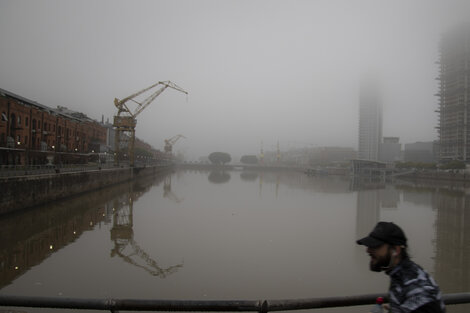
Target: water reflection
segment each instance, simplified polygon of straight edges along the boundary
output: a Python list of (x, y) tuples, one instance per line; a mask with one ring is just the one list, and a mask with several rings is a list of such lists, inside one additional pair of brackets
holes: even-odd
[(257, 172), (248, 172), (242, 171), (240, 174), (240, 178), (244, 181), (256, 181), (256, 180), (258, 177), (259, 176)]
[(377, 222), (381, 220), (381, 211), (384, 209), (396, 209), (400, 200), (400, 195), (398, 190), (391, 184), (387, 184), (384, 180), (356, 177), (355, 177), (350, 180), (350, 189), (357, 192), (357, 204), (356, 227), (356, 235), (358, 238), (370, 232)]
[(208, 177), (208, 180), (213, 183), (218, 184), (225, 183), (229, 181), (231, 177), (229, 173), (225, 171), (211, 171)]
[[(75, 257), (78, 263), (85, 252), (95, 257), (82, 268), (99, 267), (98, 276), (80, 283), (96, 285), (89, 288), (71, 288), (66, 295), (99, 297), (106, 293), (121, 297), (154, 297), (156, 289), (160, 298), (176, 299), (293, 298), (350, 295), (386, 291), (388, 282), (385, 276), (369, 272), (365, 252), (355, 246), (355, 239), (366, 235), (379, 220), (393, 221), (403, 227), (409, 238), (412, 257), (434, 275), (444, 293), (469, 291), (470, 281), (468, 266), (470, 259), (470, 202), (466, 186), (449, 186), (413, 183), (402, 181), (393, 182), (358, 180), (337, 176), (310, 177), (301, 173), (291, 172), (248, 171), (240, 172), (181, 171), (172, 174), (121, 185), (28, 212), (0, 218), (0, 285), (3, 293), (35, 295), (34, 278), (50, 261), (38, 266), (27, 282), (17, 278), (59, 250), (66, 251), (70, 261)], [(138, 282), (139, 287), (125, 285), (133, 279)], [(70, 283), (64, 280), (55, 282), (54, 287)], [(174, 258), (175, 254), (185, 259), (185, 264)], [(90, 245), (97, 241), (96, 248), (90, 253)], [(41, 292), (50, 296), (54, 292), (48, 289)], [(69, 277), (74, 283), (79, 277)], [(73, 264), (68, 267), (74, 269), (79, 265)], [(458, 312), (453, 308), (448, 312)]]
[[(7, 286), (30, 269), (40, 264), (54, 253), (74, 242), (86, 232), (92, 230), (103, 223), (108, 224), (112, 222), (116, 227), (111, 230), (111, 237), (117, 245), (114, 254), (122, 253), (122, 243), (119, 239), (128, 239), (130, 244), (135, 244), (132, 240), (132, 206), (134, 201), (147, 192), (153, 186), (158, 186), (165, 176), (159, 176), (142, 178), (129, 184), (122, 184), (86, 194), (86, 195), (38, 207), (22, 212), (1, 217), (0, 222), (0, 288)], [(140, 255), (145, 256), (145, 251), (136, 249)], [(161, 270), (165, 275), (172, 269)], [(155, 261), (149, 260), (151, 264), (155, 265)]]
[(436, 277), (442, 280), (441, 284), (444, 290), (451, 292), (470, 291), (470, 285), (470, 206), (469, 195), (461, 190), (441, 190), (432, 197), (433, 203), (433, 207), (437, 209), (436, 231), (437, 235), (436, 240), (436, 262), (435, 267)]
[(112, 198), (117, 194), (123, 192), (123, 186), (111, 189), (93, 193), (86, 197), (59, 204), (58, 203), (36, 208), (31, 211), (4, 217), (0, 220), (0, 257), (1, 261), (0, 276), (0, 287), (4, 287), (33, 267), (39, 264), (53, 253), (73, 242), (85, 232), (93, 229), (95, 225), (105, 221), (108, 217), (106, 213), (109, 208), (107, 204), (98, 200), (105, 198)]
[[(408, 221), (402, 222), (410, 224), (419, 222), (419, 219), (426, 219), (426, 216), (416, 215), (417, 209), (407, 208), (406, 212), (398, 212), (405, 202), (414, 207), (432, 210), (434, 217), (427, 229), (414, 229), (408, 225), (415, 233), (409, 238), (411, 242), (416, 241), (414, 251), (415, 255), (421, 255), (426, 246), (430, 246), (429, 259), (430, 268), (444, 293), (465, 292), (470, 291), (470, 196), (467, 192), (467, 185), (446, 185), (427, 182), (409, 182), (401, 181), (394, 184), (363, 182), (356, 182), (351, 184), (357, 192), (357, 224), (358, 236), (367, 233), (377, 221), (386, 218), (394, 217), (394, 214), (405, 214), (410, 217)], [(452, 312), (464, 312), (467, 308), (452, 307)], [(405, 216), (397, 219), (407, 220)]]
[[(444, 293), (465, 292), (470, 291), (470, 200), (467, 186), (459, 184), (441, 184), (433, 182), (414, 182), (400, 181), (393, 184), (377, 181), (366, 181), (356, 180), (351, 182), (350, 189), (357, 191), (357, 212), (356, 223), (357, 237), (367, 234), (376, 222), (380, 220), (395, 220), (406, 226), (409, 239), (413, 246), (413, 254), (427, 270), (431, 272)], [(469, 305), (448, 307), (448, 312), (468, 312)], [(424, 225), (424, 227), (415, 226), (420, 224)]]
[(183, 199), (177, 196), (171, 189), (171, 181), (172, 175), (167, 175), (164, 180), (164, 184), (163, 189), (164, 191), (163, 196), (175, 202), (176, 203), (180, 203)]
[[(111, 251), (111, 257), (118, 256), (127, 263), (141, 269), (154, 276), (164, 278), (168, 275), (176, 272), (183, 264), (179, 264), (165, 268), (162, 268), (145, 250), (140, 247), (134, 239), (133, 222), (133, 205), (135, 198), (138, 194), (131, 191), (129, 195), (125, 195), (115, 199), (113, 209), (113, 225), (111, 229), (111, 239), (114, 243), (114, 247)], [(171, 193), (171, 179), (167, 180), (170, 175), (165, 178), (164, 189), (164, 193)]]

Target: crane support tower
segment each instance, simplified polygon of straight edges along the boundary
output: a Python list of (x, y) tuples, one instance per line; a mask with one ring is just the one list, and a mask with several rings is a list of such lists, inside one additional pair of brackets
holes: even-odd
[[(129, 96), (121, 100), (115, 98), (114, 103), (118, 111), (116, 116), (114, 116), (114, 121), (113, 125), (115, 128), (115, 164), (119, 166), (119, 161), (122, 157), (121, 149), (124, 148), (126, 141), (127, 145), (129, 160), (129, 166), (134, 167), (134, 153), (135, 133), (135, 129), (137, 122), (136, 117), (157, 97), (167, 88), (169, 87), (183, 93), (188, 94), (188, 92), (170, 81), (160, 81)], [(136, 101), (135, 98), (144, 93), (160, 85), (160, 88), (151, 94), (144, 100), (141, 103)], [(132, 101), (138, 105), (134, 111), (131, 111), (127, 104), (128, 101)]]

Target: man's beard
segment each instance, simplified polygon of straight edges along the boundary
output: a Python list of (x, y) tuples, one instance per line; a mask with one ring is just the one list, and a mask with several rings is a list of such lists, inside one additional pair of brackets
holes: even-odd
[(378, 257), (377, 259), (373, 259), (371, 258), (369, 266), (370, 266), (370, 270), (375, 272), (379, 272), (383, 270), (387, 270), (389, 268), (391, 261), (391, 253), (389, 252), (386, 253), (388, 254), (382, 257)]

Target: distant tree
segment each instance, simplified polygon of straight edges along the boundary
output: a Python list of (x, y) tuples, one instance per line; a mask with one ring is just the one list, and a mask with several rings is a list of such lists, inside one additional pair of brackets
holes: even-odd
[(240, 162), (244, 164), (258, 164), (258, 159), (256, 155), (245, 155), (240, 158)]
[(214, 164), (223, 164), (228, 163), (231, 161), (231, 157), (230, 154), (223, 152), (212, 152), (208, 157), (210, 161)]

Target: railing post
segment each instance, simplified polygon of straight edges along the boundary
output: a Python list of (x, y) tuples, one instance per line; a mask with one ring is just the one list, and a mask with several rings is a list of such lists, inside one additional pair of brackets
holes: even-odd
[(259, 313), (267, 313), (268, 311), (268, 303), (265, 299), (264, 301), (261, 300), (260, 302)]

